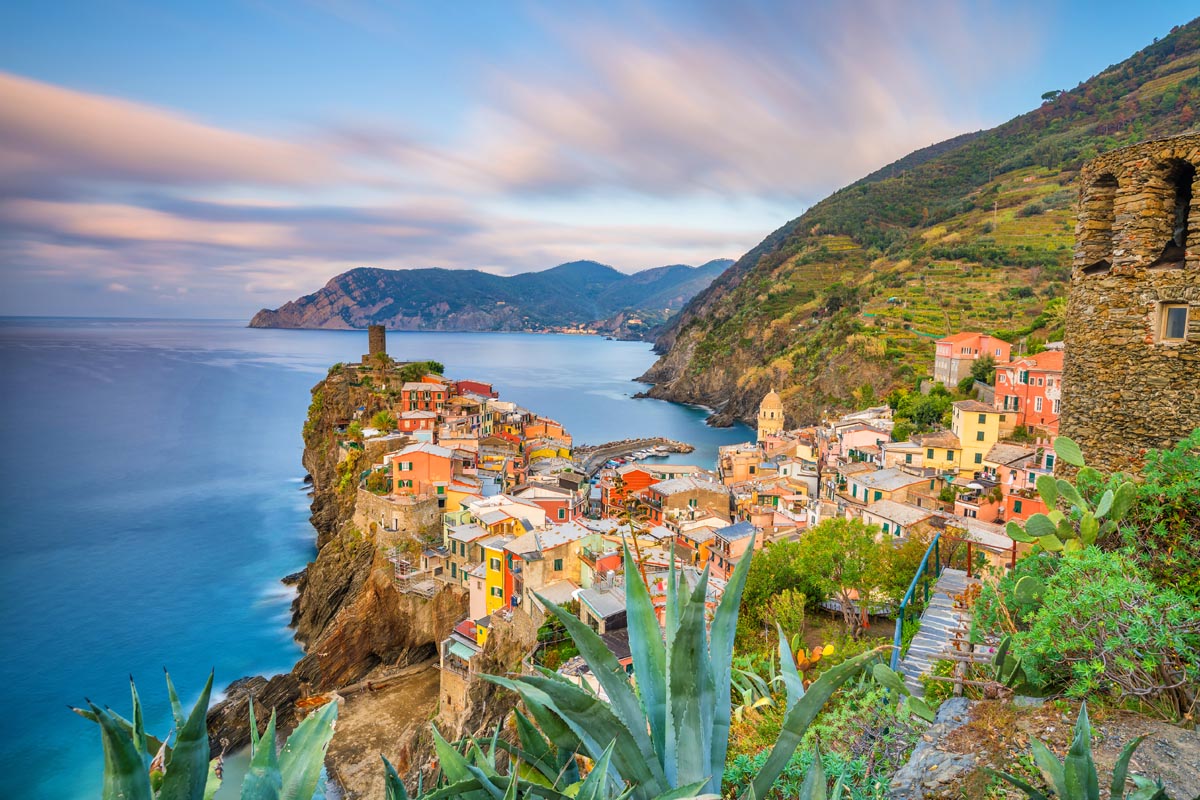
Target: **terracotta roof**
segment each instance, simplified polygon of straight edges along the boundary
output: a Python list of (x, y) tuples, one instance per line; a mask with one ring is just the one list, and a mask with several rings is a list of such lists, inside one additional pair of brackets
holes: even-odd
[(962, 411), (970, 412), (991, 413), (1001, 413), (1001, 411), (993, 406), (974, 400), (963, 400), (953, 403), (954, 407)]
[(931, 433), (919, 435), (911, 437), (912, 441), (926, 447), (935, 447), (958, 448), (962, 445), (959, 438), (949, 431), (940, 431)]

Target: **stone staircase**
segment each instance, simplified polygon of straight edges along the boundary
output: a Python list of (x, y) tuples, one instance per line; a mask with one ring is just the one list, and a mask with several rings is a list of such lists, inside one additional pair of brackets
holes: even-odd
[(969, 584), (979, 582), (967, 576), (966, 571), (954, 569), (944, 569), (930, 594), (929, 602), (921, 617), (919, 630), (912, 642), (907, 653), (898, 665), (898, 669), (910, 691), (916, 696), (923, 697), (924, 690), (920, 682), (920, 676), (928, 673), (943, 654), (951, 649), (951, 640), (953, 632), (962, 628), (969, 629), (971, 618), (969, 611), (956, 610), (953, 597), (963, 593)]

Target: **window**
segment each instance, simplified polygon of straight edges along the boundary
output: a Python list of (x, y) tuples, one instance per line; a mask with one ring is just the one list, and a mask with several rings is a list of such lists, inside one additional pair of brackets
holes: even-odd
[(946, 453), (946, 459), (949, 460), (953, 460), (954, 458), (954, 451), (952, 450), (947, 450)]
[(1060, 400), (1055, 398), (1052, 402), (1052, 413), (1056, 415), (1060, 414)]
[(490, 593), (492, 597), (503, 597), (503, 590), (499, 587), (490, 587)]
[(566, 509), (560, 507), (557, 511), (557, 516), (559, 520), (565, 520), (566, 516)]
[(851, 485), (852, 489), (852, 497), (857, 497), (857, 487), (856, 483)]
[(929, 459), (933, 459), (934, 457), (934, 451), (932, 448), (928, 448), (930, 449), (927, 449), (927, 453), (926, 457)]
[(1006, 416), (1005, 414), (1001, 414), (998, 420), (1002, 423), (1006, 421)]
[(497, 571), (501, 569), (501, 563), (500, 559), (496, 558), (489, 558), (489, 569)]
[(978, 431), (976, 435), (977, 442), (978, 441), (984, 441), (985, 439), (985, 432), (983, 431)]
[(554, 559), (553, 566), (554, 571), (561, 571), (563, 568), (563, 559), (559, 558)]
[(441, 495), (445, 493), (445, 487), (440, 485), (436, 487), (437, 493), (437, 494)]
[(1184, 304), (1163, 304), (1161, 308), (1160, 341), (1181, 341), (1186, 339), (1188, 323), (1188, 306)]
[(456, 579), (457, 575), (457, 565), (453, 562), (451, 562), (451, 577)]
[(1041, 412), (1043, 409), (1043, 397), (1036, 397), (1034, 400), (1034, 408), (1035, 412)]
[(1021, 500), (1015, 500), (1013, 504), (1013, 511), (1018, 514), (1023, 512), (1022, 511), (1023, 504)]
[(451, 553), (456, 555), (457, 553), (457, 543), (455, 540), (451, 540)]
[(1044, 384), (1044, 379), (1040, 377), (1037, 380), (1037, 385), (1039, 386), (1043, 386)]
[(1019, 371), (1018, 379), (1018, 383), (1023, 384), (1029, 384), (1029, 373), (1027, 370)]
[(911, 464), (912, 462), (912, 455), (913, 454), (909, 453), (905, 455), (905, 463), (907, 464)]
[(982, 464), (983, 454), (978, 452), (974, 454), (974, 464)]
[(1054, 453), (1045, 453), (1045, 468), (1048, 470), (1052, 470), (1054, 466), (1056, 457)]
[(987, 415), (982, 413), (978, 415), (978, 424), (986, 424), (987, 420)]
[(878, 500), (882, 499), (882, 493), (879, 489), (874, 492), (874, 500)]

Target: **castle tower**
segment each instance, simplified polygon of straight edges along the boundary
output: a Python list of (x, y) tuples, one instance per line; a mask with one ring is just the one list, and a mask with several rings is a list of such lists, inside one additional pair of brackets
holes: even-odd
[(367, 325), (367, 351), (366, 355), (362, 356), (362, 363), (371, 363), (371, 356), (381, 353), (388, 356), (388, 329), (382, 325)]
[(1200, 162), (1200, 135), (1191, 134), (1114, 150), (1088, 163), (1080, 173), (1080, 197), (1072, 277), (1066, 317), (1065, 351), (1060, 432), (1078, 441), (1088, 463), (1103, 470), (1137, 470), (1146, 449), (1172, 446), (1200, 425), (1200, 189), (1196, 172)]
[(761, 442), (766, 437), (782, 432), (784, 425), (784, 414), (783, 405), (780, 397), (773, 388), (760, 403), (757, 420), (757, 441)]

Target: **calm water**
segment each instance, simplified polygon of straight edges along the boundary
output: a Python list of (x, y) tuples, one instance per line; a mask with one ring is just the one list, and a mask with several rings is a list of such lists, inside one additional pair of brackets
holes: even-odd
[[(102, 752), (95, 727), (66, 710), (86, 697), (129, 715), (128, 674), (136, 678), (155, 733), (170, 729), (161, 669), (169, 667), (182, 693), (193, 701), (210, 667), (220, 688), (239, 675), (287, 671), (300, 653), (286, 627), (291, 594), (277, 579), (303, 566), (314, 554), (303, 485), (300, 431), (312, 386), (333, 362), (357, 360), (366, 349), (366, 333), (250, 330), (232, 322), (0, 319), (0, 363), (5, 381), (0, 410), (0, 629), (6, 638), (0, 673), (9, 725), (0, 742), (0, 798), (97, 798)], [(640, 386), (630, 381), (653, 361), (648, 345), (583, 337), (512, 334), (389, 333), (389, 351), (395, 358), (433, 358), (445, 363), (449, 374), (494, 382), (502, 396), (561, 420), (581, 443), (657, 434), (695, 443), (698, 453), (680, 458), (711, 466), (717, 445), (749, 439), (749, 429), (709, 429), (701, 409), (630, 397)]]

